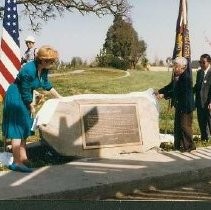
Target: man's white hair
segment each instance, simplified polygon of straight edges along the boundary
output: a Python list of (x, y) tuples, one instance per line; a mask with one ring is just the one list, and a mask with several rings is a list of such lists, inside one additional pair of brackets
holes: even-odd
[(186, 66), (187, 64), (187, 59), (183, 57), (176, 57), (173, 61), (174, 64), (178, 64), (182, 66)]

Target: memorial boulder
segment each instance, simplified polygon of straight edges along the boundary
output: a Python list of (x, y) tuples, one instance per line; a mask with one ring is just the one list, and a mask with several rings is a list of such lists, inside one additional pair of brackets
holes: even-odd
[(143, 152), (159, 145), (159, 115), (157, 102), (153, 94), (153, 89), (142, 92), (136, 92), (125, 94), (88, 94), (71, 96), (60, 99), (51, 99), (45, 102), (37, 115), (37, 121), (42, 139), (48, 143), (52, 148), (62, 155), (71, 156), (94, 157), (107, 157), (120, 153)]

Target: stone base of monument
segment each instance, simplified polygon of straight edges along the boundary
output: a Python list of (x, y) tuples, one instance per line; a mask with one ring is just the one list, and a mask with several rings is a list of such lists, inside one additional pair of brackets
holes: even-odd
[(65, 97), (62, 99), (51, 99), (46, 102), (38, 113), (38, 123), (42, 139), (45, 141), (57, 152), (62, 155), (69, 156), (96, 157), (108, 157), (122, 153), (143, 152), (154, 147), (158, 147), (160, 143), (159, 138), (159, 129), (157, 103), (150, 88), (150, 90), (143, 92), (138, 92), (126, 94), (90, 94)]

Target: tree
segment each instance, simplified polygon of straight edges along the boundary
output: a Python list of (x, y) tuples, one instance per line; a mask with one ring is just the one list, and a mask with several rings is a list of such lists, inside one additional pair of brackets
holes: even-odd
[(201, 66), (200, 65), (198, 60), (193, 60), (191, 63), (191, 67), (195, 69), (197, 69)]
[[(142, 59), (142, 57), (146, 59), (145, 56), (145, 52), (147, 48), (146, 44), (144, 40), (139, 40), (138, 42), (134, 42), (131, 50), (131, 59), (130, 57), (132, 68), (134, 68), (135, 70), (136, 65), (140, 59), (141, 57)], [(136, 44), (138, 45), (135, 45)]]
[(169, 68), (172, 67), (173, 63), (173, 61), (172, 57), (167, 57), (166, 62), (168, 69), (169, 72)]
[(161, 58), (159, 61), (159, 66), (164, 66), (164, 62)]
[[(98, 57), (98, 61), (102, 61), (105, 63), (100, 63), (100, 65), (108, 64), (108, 66), (110, 66), (123, 69), (131, 68), (135, 68), (136, 65), (139, 60), (144, 54), (146, 50), (146, 44), (143, 40), (139, 40), (138, 35), (129, 19), (125, 20), (123, 16), (118, 14), (114, 17), (113, 25), (108, 29), (104, 45), (103, 44), (103, 49)], [(103, 55), (104, 57), (101, 56)]]
[(81, 58), (79, 57), (73, 57), (71, 61), (71, 67), (73, 67), (73, 68), (81, 66), (83, 62)]
[(149, 71), (149, 60), (144, 56), (143, 55), (142, 60), (141, 62), (144, 69)]
[(173, 61), (172, 58), (173, 57), (167, 57), (166, 60), (167, 65), (170, 66), (171, 66)]
[[(61, 16), (63, 15), (65, 11), (70, 12), (76, 11), (82, 14), (82, 15), (90, 13), (94, 13), (98, 16), (102, 16), (108, 14), (114, 15), (119, 14), (126, 16), (131, 8), (127, 0), (17, 0), (17, 4), (21, 6), (22, 11), (21, 11), (23, 15), (29, 19), (32, 29), (36, 31), (41, 28), (41, 21), (47, 21), (52, 18), (55, 19), (58, 15)], [(3, 16), (4, 6), (4, 1), (2, 0), (0, 4), (0, 18), (4, 17)]]

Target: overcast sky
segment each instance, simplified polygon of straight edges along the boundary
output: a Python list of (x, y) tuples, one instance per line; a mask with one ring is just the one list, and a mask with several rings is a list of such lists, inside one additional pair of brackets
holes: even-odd
[[(61, 60), (66, 61), (70, 61), (73, 56), (78, 56), (88, 61), (94, 58), (103, 46), (108, 28), (112, 25), (113, 17), (111, 16), (107, 16), (100, 18), (94, 15), (87, 15), (83, 16), (76, 12), (72, 13), (66, 14), (61, 18), (59, 17), (55, 20), (51, 20), (45, 24), (39, 34), (34, 34), (27, 30), (24, 30), (20, 35), (21, 46), (22, 52), (25, 47), (24, 38), (28, 35), (34, 35), (37, 41), (36, 44), (38, 47), (44, 44), (49, 44), (54, 46), (59, 51)], [(133, 26), (138, 33), (139, 36), (147, 42), (147, 55), (150, 61), (154, 61), (156, 57), (165, 61), (167, 57), (172, 56), (175, 39), (175, 31), (179, 5), (179, 0), (128, 0), (134, 6), (131, 10), (131, 18), (133, 22)], [(211, 53), (211, 46), (209, 46), (207, 39), (211, 41), (211, 11), (211, 0), (189, 0), (188, 3), (190, 39), (191, 43), (192, 59), (198, 59), (202, 53)], [(20, 20), (20, 25), (25, 24), (21, 18)]]

